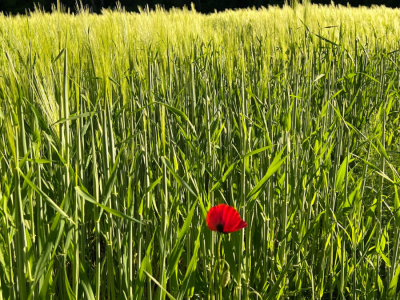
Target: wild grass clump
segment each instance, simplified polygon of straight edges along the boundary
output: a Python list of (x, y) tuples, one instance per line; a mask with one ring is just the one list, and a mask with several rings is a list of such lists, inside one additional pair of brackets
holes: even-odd
[[(83, 9), (76, 15), (54, 10), (52, 14), (36, 11), (27, 16), (0, 17), (0, 299), (372, 299), (397, 299), (398, 295), (400, 225), (399, 176), (400, 164), (399, 63), (400, 10), (375, 7), (371, 9), (308, 5), (251, 9), (203, 15), (193, 10), (149, 11), (145, 9), (139, 14), (106, 10), (100, 15), (92, 15)], [(248, 226), (227, 236), (210, 231), (205, 223), (207, 211), (221, 202), (235, 207)]]

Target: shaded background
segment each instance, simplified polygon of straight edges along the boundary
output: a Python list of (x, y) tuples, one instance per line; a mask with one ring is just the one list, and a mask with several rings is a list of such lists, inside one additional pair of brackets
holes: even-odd
[[(250, 7), (256, 7), (272, 5), (283, 5), (285, 0), (120, 0), (121, 5), (125, 7), (127, 11), (138, 11), (137, 6), (139, 5), (143, 7), (147, 4), (152, 8), (157, 4), (161, 4), (164, 8), (168, 9), (172, 7), (181, 7), (185, 6), (190, 7), (191, 2), (195, 3), (196, 10), (205, 13), (213, 12), (215, 10), (221, 11), (226, 9), (230, 9)], [(57, 0), (38, 0), (34, 1), (30, 0), (0, 0), (0, 11), (13, 14), (24, 14), (28, 11), (34, 9), (34, 4), (39, 4), (44, 10), (51, 11), (52, 2), (53, 4)], [(400, 7), (400, 0), (335, 0), (335, 4), (347, 5), (347, 3), (353, 6), (357, 6), (362, 5), (366, 6), (377, 5), (384, 5), (388, 7)], [(82, 3), (91, 7), (93, 12), (100, 12), (102, 7), (115, 7), (116, 0), (81, 0)], [(60, 2), (73, 11), (75, 11), (75, 6), (76, 0), (63, 0)], [(332, 0), (311, 0), (312, 3), (326, 4), (330, 4)]]

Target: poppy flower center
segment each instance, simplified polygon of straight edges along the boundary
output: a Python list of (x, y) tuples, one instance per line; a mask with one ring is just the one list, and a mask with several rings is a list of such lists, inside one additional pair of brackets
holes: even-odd
[(219, 223), (216, 227), (218, 231), (219, 232), (223, 233), (223, 226), (224, 228), (223, 224), (221, 224)]

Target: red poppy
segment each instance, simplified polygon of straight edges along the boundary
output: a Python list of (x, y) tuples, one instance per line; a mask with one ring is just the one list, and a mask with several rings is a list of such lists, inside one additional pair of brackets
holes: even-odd
[(231, 233), (247, 227), (247, 223), (243, 220), (241, 218), (239, 214), (235, 208), (225, 204), (219, 204), (219, 205), (212, 207), (207, 214), (207, 218), (206, 222), (210, 230), (214, 231), (218, 231), (222, 233)]

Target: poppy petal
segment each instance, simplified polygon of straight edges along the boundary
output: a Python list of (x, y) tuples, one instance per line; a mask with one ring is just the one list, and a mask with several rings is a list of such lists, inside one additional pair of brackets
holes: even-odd
[(245, 221), (241, 220), (239, 224), (234, 231), (236, 231), (244, 228), (247, 227), (247, 223)]
[(225, 217), (226, 222), (224, 225), (224, 232), (230, 232), (228, 233), (235, 231), (235, 228), (240, 224), (241, 220), (239, 213), (232, 207), (231, 206), (227, 213)]
[(227, 205), (223, 204), (222, 204), (218, 206), (221, 206), (222, 218), (222, 223), (224, 227), (225, 229), (225, 227), (228, 222), (230, 216), (229, 211), (231, 207)]
[(239, 214), (237, 210), (233, 207), (225, 204), (220, 204), (213, 207), (208, 211), (207, 216), (206, 223), (210, 230), (214, 231), (218, 231), (224, 233), (230, 233), (241, 229), (247, 227), (247, 223), (241, 219)]
[(220, 210), (217, 205), (216, 207), (212, 207), (207, 214), (207, 217), (206, 222), (209, 229), (213, 231), (217, 231), (217, 225), (221, 223), (221, 215)]

